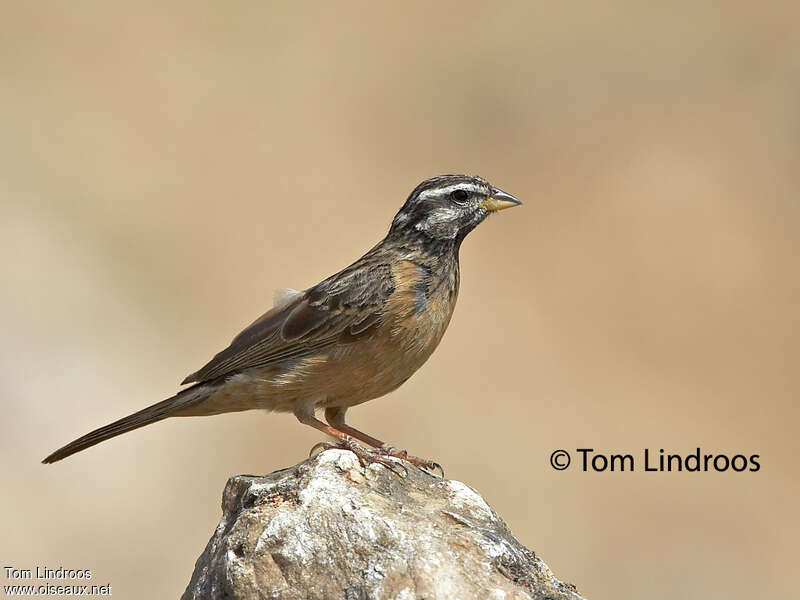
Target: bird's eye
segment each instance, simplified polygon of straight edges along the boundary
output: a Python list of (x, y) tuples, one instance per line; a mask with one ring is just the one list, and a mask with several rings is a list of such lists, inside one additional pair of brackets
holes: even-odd
[(451, 197), (454, 201), (458, 203), (462, 203), (466, 202), (469, 196), (468, 192), (462, 189), (457, 189), (451, 192)]

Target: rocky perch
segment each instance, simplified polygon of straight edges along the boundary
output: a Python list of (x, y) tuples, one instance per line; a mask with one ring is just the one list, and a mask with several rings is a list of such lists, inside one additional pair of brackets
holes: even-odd
[(364, 468), (350, 451), (327, 450), (293, 467), (261, 477), (243, 475), (232, 477), (224, 489), (221, 521), (198, 561), (182, 600), (219, 598), (244, 599), (266, 598), (299, 600), (448, 599), (524, 599), (581, 600), (573, 586), (558, 581), (544, 562), (515, 539), (503, 521), (476, 491), (457, 481), (445, 480), (408, 466), (408, 477), (402, 478), (378, 464)]

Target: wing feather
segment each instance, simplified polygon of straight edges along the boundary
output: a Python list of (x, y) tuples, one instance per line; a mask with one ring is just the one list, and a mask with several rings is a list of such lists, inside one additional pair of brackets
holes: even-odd
[(291, 359), (319, 353), (337, 342), (348, 343), (372, 333), (380, 323), (385, 302), (394, 290), (393, 275), (388, 262), (362, 260), (308, 290), (294, 295), (287, 303), (274, 307), (237, 335), (228, 347), (217, 354), (201, 369), (187, 377), (182, 383), (203, 382), (247, 369), (272, 365)]

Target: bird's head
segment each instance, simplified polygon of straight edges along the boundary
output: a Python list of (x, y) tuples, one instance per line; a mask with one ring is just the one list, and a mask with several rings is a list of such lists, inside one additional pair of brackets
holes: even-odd
[(438, 241), (451, 240), (458, 243), (491, 213), (522, 204), (516, 198), (491, 185), (481, 177), (465, 175), (442, 175), (425, 180), (414, 189), (392, 222), (390, 234), (406, 234), (423, 235)]

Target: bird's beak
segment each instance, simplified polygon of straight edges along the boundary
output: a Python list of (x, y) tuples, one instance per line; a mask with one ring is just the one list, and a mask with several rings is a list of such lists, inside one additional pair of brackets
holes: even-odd
[(482, 202), (479, 206), (491, 212), (499, 211), (522, 204), (522, 202), (513, 196), (497, 188), (491, 187), (491, 196)]

